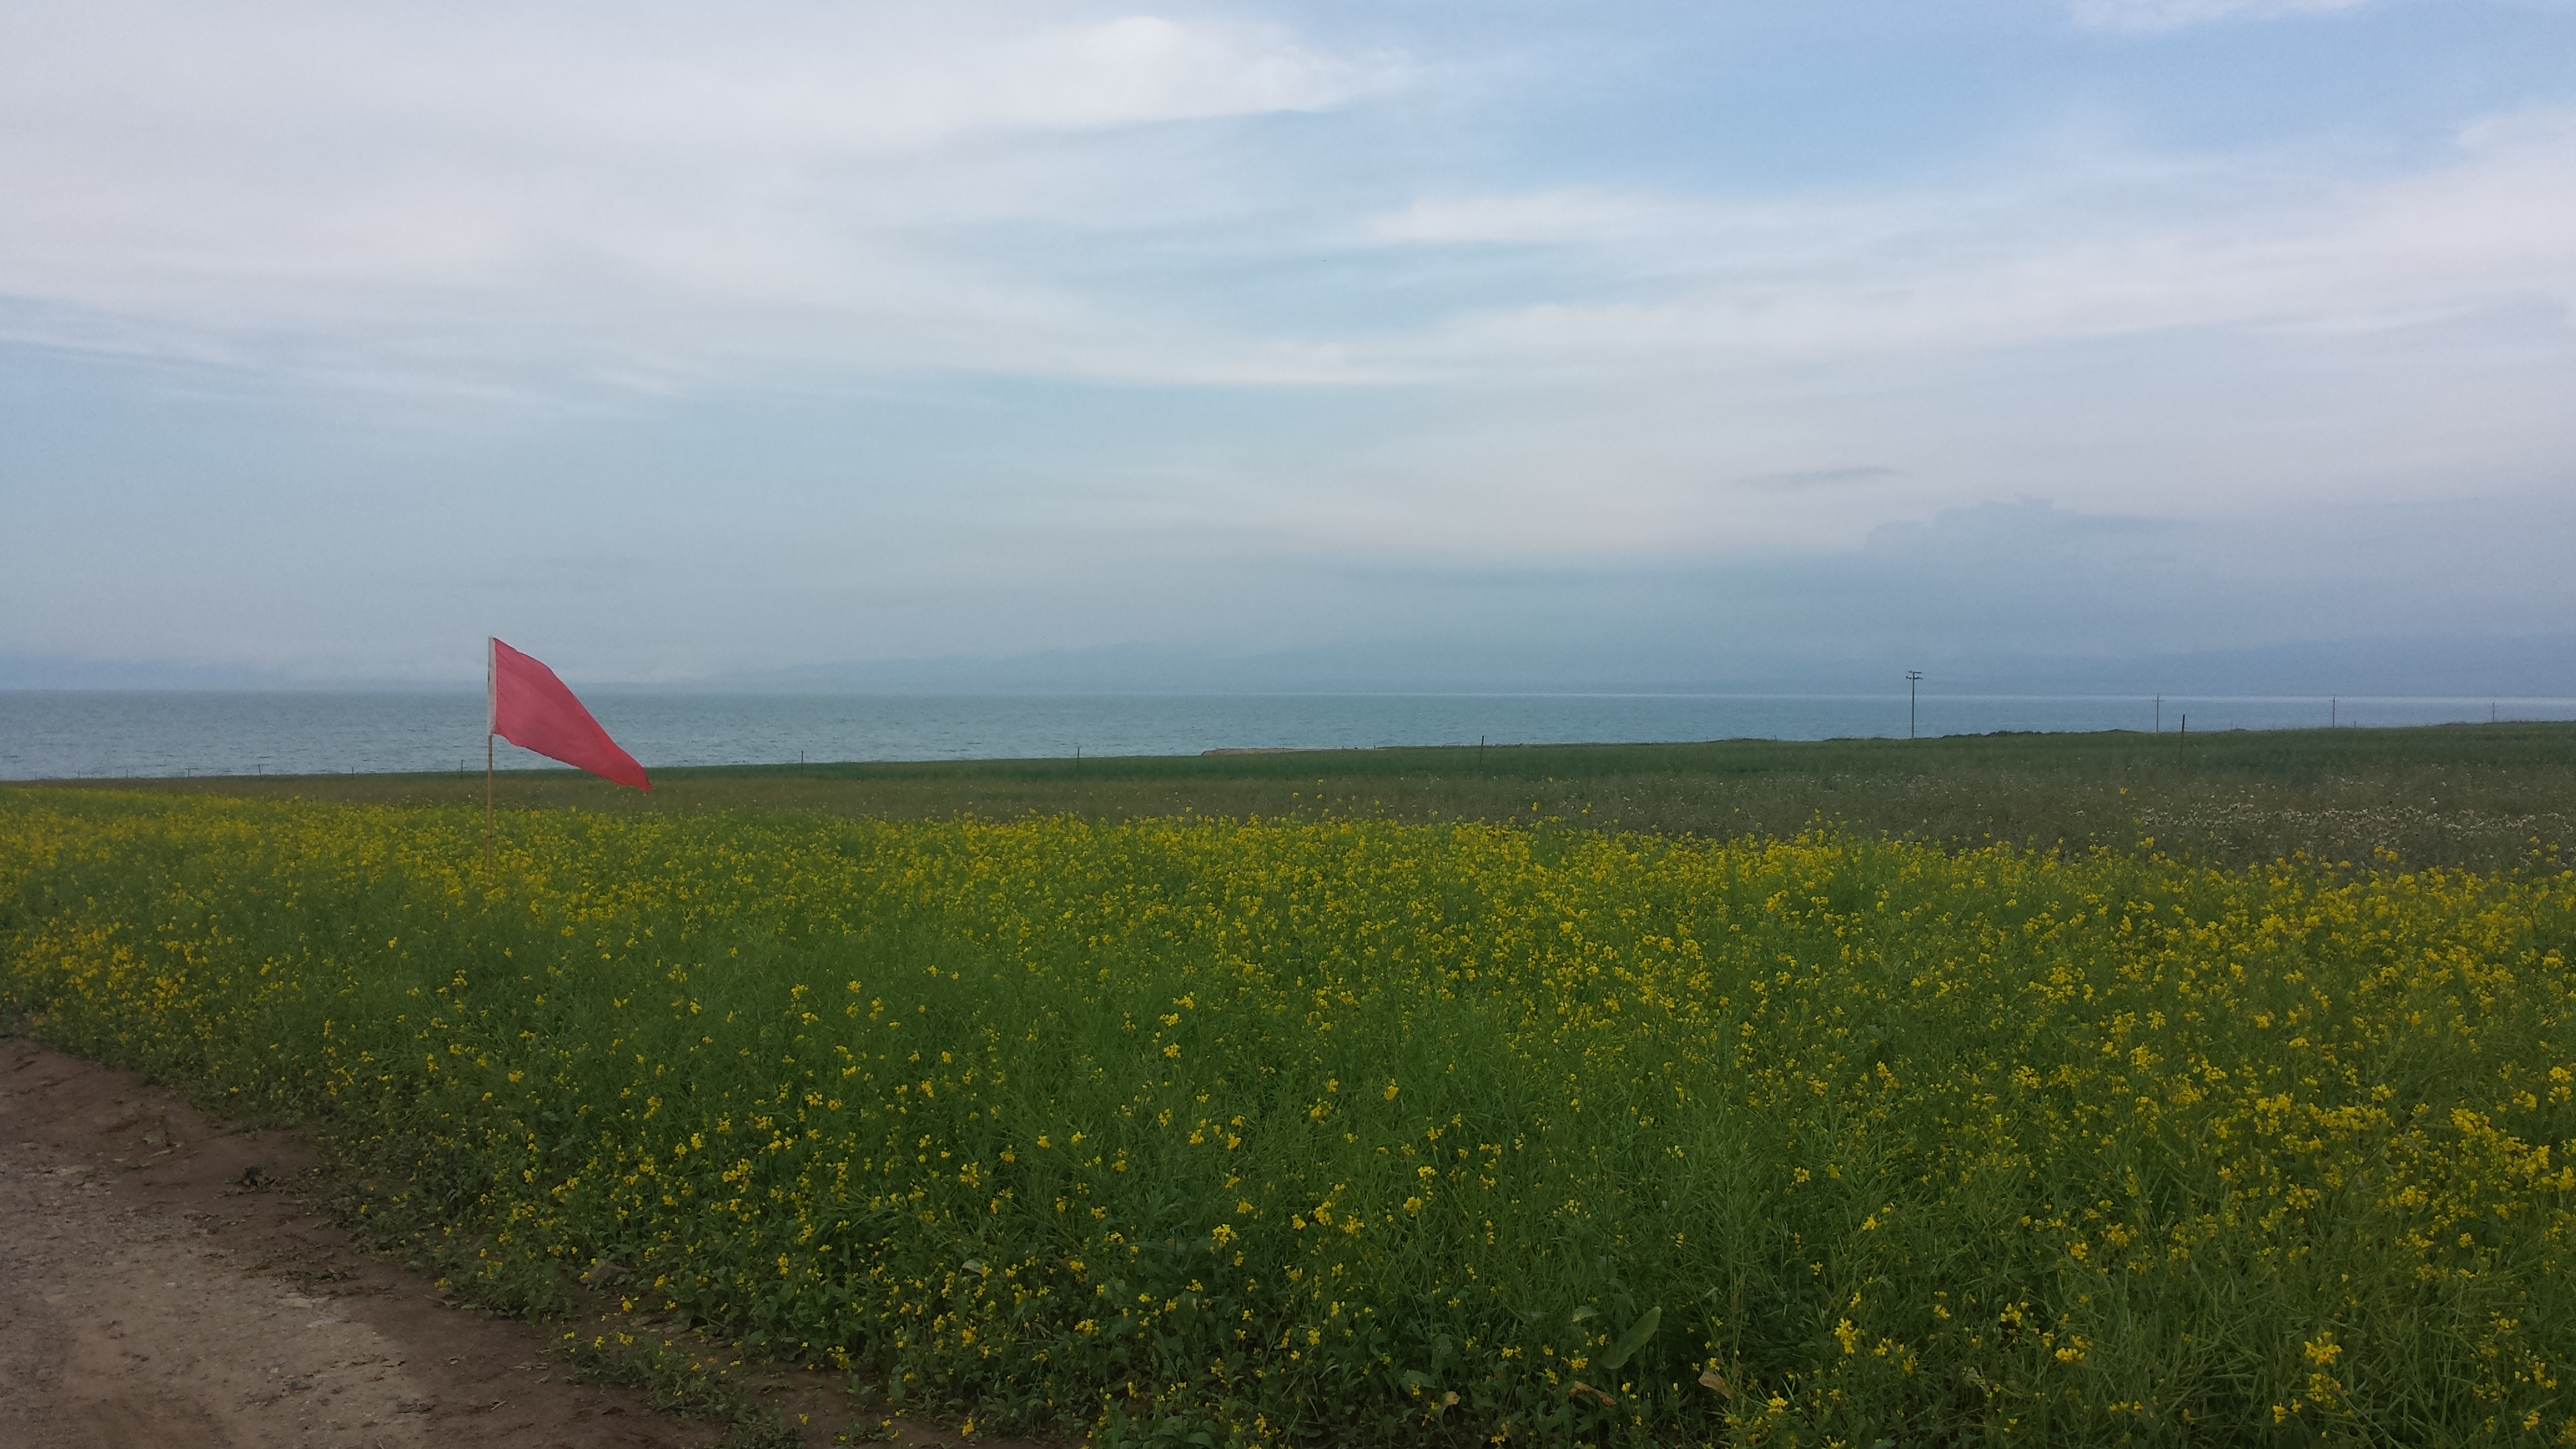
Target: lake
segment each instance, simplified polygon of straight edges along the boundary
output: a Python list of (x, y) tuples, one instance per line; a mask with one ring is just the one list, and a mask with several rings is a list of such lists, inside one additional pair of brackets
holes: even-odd
[[(1629, 742), (1905, 736), (1908, 698), (1895, 695), (809, 695), (661, 692), (603, 689), (584, 696), (599, 719), (646, 767), (762, 763), (1183, 754), (1219, 748), (1331, 748), (1429, 744)], [(0, 779), (227, 774), (471, 770), (481, 764), (485, 707), (479, 693), (0, 691)], [(2176, 728), (2187, 713), (2193, 732), (2351, 725), (2408, 725), (2503, 719), (2576, 719), (2576, 699), (2163, 697), (1923, 694), (1913, 724), (1921, 734)], [(505, 768), (548, 763), (502, 744)]]

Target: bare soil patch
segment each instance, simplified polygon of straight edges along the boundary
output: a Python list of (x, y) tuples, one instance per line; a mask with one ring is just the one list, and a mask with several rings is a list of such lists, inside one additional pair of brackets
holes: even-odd
[[(450, 1305), (429, 1278), (355, 1246), (321, 1209), (312, 1147), (287, 1133), (228, 1129), (198, 1113), (176, 1094), (22, 1038), (0, 1038), (0, 1445), (23, 1449), (295, 1446), (299, 1449), (523, 1449), (708, 1449), (735, 1429), (657, 1411), (640, 1391), (576, 1379), (554, 1349), (563, 1331)], [(749, 1386), (820, 1447), (851, 1426), (859, 1407), (823, 1376), (782, 1370), (751, 1373)], [(869, 1417), (874, 1432), (908, 1444), (954, 1444), (956, 1437), (922, 1424)]]

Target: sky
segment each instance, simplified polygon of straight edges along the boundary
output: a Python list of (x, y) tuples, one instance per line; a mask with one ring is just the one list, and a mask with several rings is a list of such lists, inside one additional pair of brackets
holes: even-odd
[(2051, 669), (2201, 652), (2530, 640), (2535, 669), (2576, 685), (2576, 177), (2576, 0), (1816, 0), (1723, 4), (1410, 0), (1262, 5), (442, 4), (0, 0), (0, 684), (86, 666), (304, 682), (479, 680), (486, 633), (544, 657), (575, 682), (893, 676), (929, 661), (964, 683), (1030, 661), (1155, 660), (1170, 683), (1221, 660), (1235, 680), (1341, 677), (1379, 686), (1729, 685), (2008, 660), (2043, 687)]

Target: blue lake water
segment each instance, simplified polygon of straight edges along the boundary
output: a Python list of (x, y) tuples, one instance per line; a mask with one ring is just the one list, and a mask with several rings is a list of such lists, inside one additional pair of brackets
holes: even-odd
[[(586, 696), (598, 719), (648, 767), (810, 761), (880, 761), (1194, 753), (1215, 748), (1328, 748), (1434, 744), (1687, 741), (1744, 738), (1904, 737), (1909, 727), (1906, 695), (1147, 695), (849, 696), (602, 691)], [(478, 769), (485, 716), (481, 694), (0, 691), (0, 779)], [(2187, 714), (2193, 732), (2351, 725), (2417, 725), (2498, 719), (2576, 719), (2576, 700), (2421, 698), (2182, 698), (2091, 696), (1962, 696), (1923, 694), (1914, 721), (1922, 735), (2015, 731), (2174, 730)], [(503, 744), (504, 767), (540, 767), (548, 762)]]

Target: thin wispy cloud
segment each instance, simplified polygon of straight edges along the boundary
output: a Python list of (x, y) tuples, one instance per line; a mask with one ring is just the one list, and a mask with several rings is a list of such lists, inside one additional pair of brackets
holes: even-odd
[[(966, 260), (947, 233), (1176, 210), (1154, 176), (1084, 153), (1075, 139), (1170, 124), (1326, 110), (1404, 84), (1403, 56), (1322, 50), (1277, 25), (1220, 17), (1099, 16), (985, 6), (837, 9), (761, 5), (727, 12), (255, 5), (217, 10), (142, 2), (18, 15), (0, 67), (0, 191), (18, 199), (0, 225), (0, 327), (26, 340), (131, 350), (156, 323), (181, 355), (237, 343), (318, 344), (340, 366), (352, 347), (403, 353), (418, 367), (450, 354), (620, 357), (603, 378), (709, 377), (750, 362), (1019, 369), (1108, 376), (1216, 370), (1297, 378), (1332, 364), (1290, 339), (1243, 349), (1222, 368), (1172, 320), (1116, 323), (1083, 297), (1015, 268)], [(1108, 356), (1103, 342), (1124, 329), (1127, 357)]]
[(2106, 29), (2146, 32), (2160, 32), (2213, 21), (2312, 15), (2357, 8), (2370, 0), (2077, 0), (2072, 13), (2084, 24)]
[(1466, 368), (1659, 366), (1685, 356), (1736, 359), (1933, 348), (2000, 348), (2209, 326), (2349, 330), (2408, 324), (2517, 301), (2576, 308), (2576, 113), (2547, 111), (2484, 119), (2461, 130), (2449, 155), (2420, 170), (2367, 181), (2305, 173), (2276, 156), (2142, 170), (2148, 178), (2112, 190), (2099, 177), (2129, 168), (2080, 164), (2055, 174), (2017, 173), (1949, 188), (1730, 202), (1557, 192), (1427, 200), (1371, 221), (1364, 234), (1385, 244), (1586, 248), (1611, 257), (1581, 275), (1634, 273), (1661, 293), (1598, 301), (1579, 292), (1455, 319), (1442, 333), (1387, 344), (1406, 361)]
[[(2528, 297), (2563, 303), (2576, 283), (2576, 121), (2547, 107), (2476, 121), (2435, 164), (2363, 179), (2310, 170), (2295, 152), (2181, 155), (2066, 153), (1940, 184), (1709, 195), (1589, 186), (1423, 196), (1371, 213), (1348, 191), (1247, 180), (1237, 146), (1157, 147), (1139, 129), (1332, 110), (1392, 94), (1422, 72), (1400, 52), (1338, 49), (1275, 25), (1221, 16), (1064, 18), (968, 6), (923, 12), (775, 10), (753, 25), (660, 12), (605, 32), (591, 13), (260, 6), (223, 13), (140, 2), (114, 18), (35, 15), (1, 66), (0, 189), (24, 201), (0, 227), (0, 335), (48, 345), (298, 360), (319, 371), (549, 369), (592, 385), (655, 392), (809, 368), (867, 372), (984, 371), (1109, 381), (1232, 385), (1411, 382), (1457, 370), (1659, 368), (1687, 359), (2009, 347), (2187, 326), (2365, 327)], [(1192, 248), (1267, 213), (1266, 235), (1226, 243), (1275, 266), (1331, 259), (1351, 246), (1555, 249), (1567, 269), (1393, 319), (1320, 324), (1291, 310), (1213, 311), (1185, 297), (1065, 273), (1063, 256)]]
[(1774, 492), (1791, 492), (1878, 481), (1900, 476), (1898, 470), (1876, 465), (1856, 465), (1772, 472), (1739, 479), (1740, 486)]

